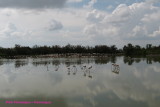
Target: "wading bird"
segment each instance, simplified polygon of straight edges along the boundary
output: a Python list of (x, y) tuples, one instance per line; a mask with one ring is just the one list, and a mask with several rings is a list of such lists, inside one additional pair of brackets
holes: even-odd
[(111, 68), (112, 72), (119, 74), (120, 69), (119, 65), (116, 64), (112, 64)]

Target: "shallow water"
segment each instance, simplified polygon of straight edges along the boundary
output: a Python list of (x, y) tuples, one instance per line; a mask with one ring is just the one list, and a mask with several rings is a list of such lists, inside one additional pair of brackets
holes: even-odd
[[(0, 59), (0, 107), (63, 107), (160, 107), (160, 59), (156, 58), (157, 59), (140, 58), (130, 59), (122, 57), (113, 57), (111, 58), (58, 58), (52, 59), (54, 58), (22, 59)], [(6, 101), (51, 101), (53, 104), (6, 104)], [(111, 63), (115, 63), (119, 65), (119, 69), (116, 69), (114, 65), (113, 67)]]

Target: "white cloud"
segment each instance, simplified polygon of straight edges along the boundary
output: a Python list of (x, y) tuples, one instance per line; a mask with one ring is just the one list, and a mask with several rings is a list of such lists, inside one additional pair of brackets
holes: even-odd
[(120, 40), (135, 40), (142, 39), (140, 40), (152, 39), (156, 39), (153, 37), (159, 37), (159, 30), (156, 29), (159, 28), (160, 16), (160, 8), (153, 5), (151, 4), (153, 3), (144, 2), (140, 2), (142, 3), (135, 3), (128, 6), (125, 4), (121, 4), (110, 13), (105, 13), (105, 17), (98, 17), (100, 13), (100, 12), (93, 10), (93, 11), (88, 13), (87, 16), (87, 20), (91, 21), (89, 22), (90, 25), (86, 25), (86, 26), (84, 29), (85, 33), (89, 35), (93, 35), (90, 37), (93, 37), (98, 40), (99, 39), (103, 37), (103, 40), (107, 42), (109, 37), (111, 37), (110, 39), (116, 38)]
[(98, 31), (97, 26), (93, 24), (94, 25), (89, 25), (84, 28), (84, 33), (91, 35), (95, 35), (99, 34)]
[(4, 27), (0, 29), (0, 34), (1, 44), (5, 45), (4, 44), (6, 45), (4, 46), (11, 47), (15, 45), (15, 44), (28, 45), (28, 43), (31, 43), (31, 45), (33, 40), (34, 42), (33, 37), (34, 39), (33, 34), (33, 32), (32, 31), (19, 28), (19, 26), (17, 26), (17, 25), (10, 22), (9, 23), (4, 26)]
[(153, 32), (153, 34), (148, 35), (151, 37), (160, 37), (160, 27), (158, 30)]
[(12, 23), (8, 23), (4, 28), (0, 30), (0, 35), (1, 37), (5, 37), (14, 36), (12, 35), (16, 30), (17, 32), (17, 27)]
[[(85, 36), (82, 31), (85, 26), (87, 22), (85, 15), (86, 15), (87, 11), (84, 9), (79, 9), (68, 8), (64, 9), (48, 9), (44, 11), (40, 12), (33, 11), (31, 10), (26, 10), (22, 11), (18, 9), (1, 9), (0, 12), (4, 14), (0, 14), (1, 20), (0, 18), (1, 39), (3, 35), (3, 39), (0, 40), (0, 45), (5, 47), (7, 43), (7, 47), (13, 46), (18, 41), (25, 43), (30, 46), (37, 44), (40, 45), (54, 45), (52, 44), (64, 45), (68, 43), (78, 44), (82, 44), (85, 42), (86, 44), (86, 39), (84, 39)], [(10, 36), (4, 35), (4, 27), (8, 21), (10, 22), (14, 22), (14, 24), (19, 32), (23, 33), (27, 35), (26, 37), (24, 36), (20, 38), (16, 38), (16, 42), (12, 40), (15, 34), (17, 35), (21, 33), (14, 33)], [(9, 16), (5, 15), (9, 13), (11, 15), (8, 17)], [(50, 31), (54, 31), (55, 32), (50, 32)], [(33, 39), (36, 38), (36, 41)], [(54, 30), (58, 30), (58, 32), (56, 31)], [(62, 29), (63, 27), (63, 30), (59, 30)], [(15, 31), (13, 32), (18, 32), (16, 31)], [(68, 33), (65, 32), (70, 32)], [(9, 42), (6, 41), (11, 41)]]
[(80, 2), (84, 1), (82, 0), (68, 0), (69, 3)]
[(62, 23), (53, 19), (52, 20), (49, 24), (48, 29), (50, 31), (59, 30), (63, 28), (63, 27)]
[(10, 16), (14, 15), (12, 14), (16, 14), (16, 12), (15, 11), (11, 9), (6, 8), (1, 10), (0, 9), (1, 14), (9, 17)]
[(95, 9), (93, 10), (92, 11), (87, 13), (86, 17), (88, 21), (97, 22), (102, 21), (105, 15), (101, 12), (99, 12)]
[(90, 0), (90, 2), (86, 5), (83, 7), (88, 8), (93, 8), (94, 4), (97, 3), (97, 0)]
[(147, 35), (148, 31), (147, 33), (147, 30), (145, 26), (135, 26), (132, 31), (130, 35), (128, 36), (135, 37), (138, 35), (142, 36)]
[[(40, 44), (52, 45), (51, 43), (59, 43), (55, 41), (67, 40), (67, 43), (71, 42), (74, 44), (79, 44), (78, 41), (82, 44), (86, 44), (86, 40), (89, 41), (87, 45), (104, 44), (115, 44), (120, 43), (123, 45), (130, 41), (134, 40), (137, 44), (136, 40), (159, 40), (159, 36), (160, 8), (152, 3), (144, 2), (134, 3), (130, 5), (122, 4), (118, 5), (111, 13), (111, 10), (107, 12), (107, 11), (95, 9), (94, 5), (100, 1), (94, 0), (90, 0), (87, 7), (78, 8), (74, 8), (70, 7), (58, 9), (46, 9), (42, 11), (27, 9), (23, 10), (19, 9), (14, 9), (10, 8), (0, 9), (0, 28), (1, 38), (6, 38), (13, 37), (16, 35), (21, 35), (25, 34), (29, 36), (23, 36), (23, 40), (28, 40), (25, 38), (30, 38), (33, 42), (33, 37), (38, 39)], [(11, 32), (7, 34), (13, 36), (6, 36), (5, 30), (7, 33), (7, 27), (4, 28), (8, 22), (13, 22), (18, 31)], [(54, 40), (56, 34), (60, 40)], [(2, 43), (3, 39), (1, 39), (0, 45), (4, 45)], [(62, 42), (58, 44), (60, 45), (63, 44)], [(80, 2), (79, 0), (74, 2)], [(53, 30), (55, 32), (49, 32)], [(35, 41), (34, 44), (38, 44)], [(20, 41), (22, 39), (17, 39)], [(138, 43), (143, 43), (142, 41)], [(74, 1), (72, 0), (69, 2)], [(31, 32), (33, 33), (26, 33)], [(50, 44), (49, 43), (50, 40)]]

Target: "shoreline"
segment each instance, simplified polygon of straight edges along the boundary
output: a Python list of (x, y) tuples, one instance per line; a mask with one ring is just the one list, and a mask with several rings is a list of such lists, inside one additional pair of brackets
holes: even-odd
[(85, 53), (81, 54), (75, 53), (68, 53), (66, 54), (53, 54), (39, 55), (22, 55), (8, 56), (0, 56), (0, 59), (19, 59), (23, 58), (21, 59), (26, 58), (94, 58), (98, 57), (102, 58), (105, 57), (103, 58), (110, 57), (122, 56), (130, 58), (145, 57), (160, 57), (160, 54), (152, 54), (143, 56), (141, 55), (129, 56), (125, 56), (124, 53), (110, 54), (101, 54), (91, 53), (93, 54), (89, 53)]
[(117, 54), (84, 54), (86, 53), (82, 54), (73, 53), (70, 53), (66, 54), (54, 54), (40, 55), (23, 55), (9, 56), (2, 56), (4, 57), (0, 56), (0, 59), (4, 58), (9, 59), (13, 59), (28, 58), (79, 58), (94, 57), (106, 57), (119, 56), (123, 56), (125, 55), (121, 53)]

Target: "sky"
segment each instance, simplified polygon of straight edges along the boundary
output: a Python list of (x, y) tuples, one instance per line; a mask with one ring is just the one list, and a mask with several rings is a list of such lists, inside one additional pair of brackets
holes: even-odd
[(134, 45), (146, 46), (146, 44), (160, 45), (160, 0), (0, 0), (0, 47), (14, 47), (16, 43), (22, 46), (31, 46), (38, 45), (42, 46), (47, 45), (47, 46), (58, 45), (63, 46), (68, 44), (77, 45), (89, 46), (102, 45), (109, 45), (107, 46), (115, 45), (120, 48), (129, 43), (131, 43)]

